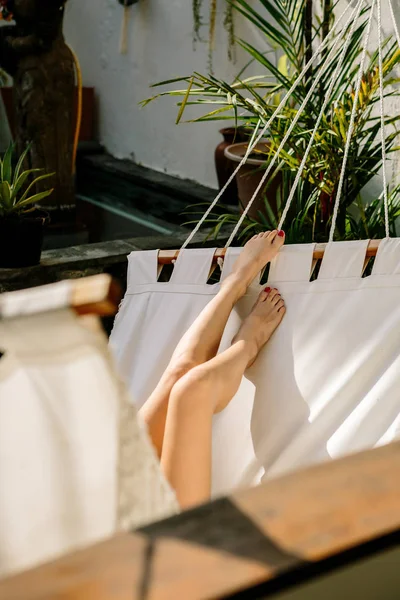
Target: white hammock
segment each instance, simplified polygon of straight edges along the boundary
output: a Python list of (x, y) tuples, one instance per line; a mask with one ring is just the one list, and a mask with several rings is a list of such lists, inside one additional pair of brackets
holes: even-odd
[[(0, 320), (0, 342), (3, 355), (0, 364), (0, 577), (30, 567), (109, 536), (119, 530), (146, 524), (174, 513), (178, 508), (174, 495), (161, 473), (158, 460), (146, 432), (136, 417), (136, 410), (129, 401), (125, 389), (115, 375), (109, 356), (106, 339), (100, 328), (88, 330), (68, 308), (23, 317)], [(18, 308), (52, 302), (63, 292), (61, 283), (45, 288), (40, 300), (37, 289), (24, 293), (20, 303), (18, 293), (9, 295), (12, 299), (6, 306), (2, 303), (3, 312), (18, 312)]]
[[(385, 144), (382, 69), (381, 0), (372, 1), (355, 88), (355, 94), (328, 246), (316, 281), (310, 282), (313, 245), (285, 246), (273, 264), (269, 276), (269, 284), (277, 285), (286, 301), (287, 313), (282, 323), (251, 369), (245, 374), (239, 391), (226, 410), (214, 418), (213, 441), (213, 494), (224, 493), (239, 485), (248, 485), (295, 468), (392, 441), (400, 429), (400, 240), (385, 239), (380, 245), (371, 277), (362, 278), (368, 241), (352, 242), (332, 242), (334, 234), (361, 83), (374, 14), (377, 9), (379, 57), (381, 129), (386, 236), (389, 236), (388, 204), (385, 168)], [(332, 43), (325, 64), (329, 64), (341, 40), (330, 37), (347, 14), (345, 25), (349, 31), (318, 118), (279, 224), (282, 228), (353, 32), (365, 1), (359, 0), (354, 7), (348, 6), (258, 135), (249, 145), (243, 159), (182, 247), (169, 283), (157, 282), (157, 251), (133, 253), (129, 256), (128, 288), (111, 337), (111, 343), (119, 369), (139, 406), (143, 404), (156, 385), (180, 338), (218, 289), (218, 285), (207, 285), (214, 250), (186, 250), (189, 244), (226, 189), (322, 50)], [(311, 95), (319, 82), (322, 71), (315, 75), (313, 84), (226, 245), (228, 251), (222, 268), (222, 279), (227, 275), (240, 249), (229, 248), (254, 200), (269, 174)], [(256, 282), (235, 308), (226, 327), (220, 350), (225, 349), (253, 304), (261, 286)], [(391, 4), (388, 0), (399, 46), (400, 39)]]
[[(400, 239), (381, 241), (371, 277), (361, 278), (368, 241), (332, 243), (326, 251), (317, 281), (309, 282), (314, 244), (284, 247), (271, 269), (269, 283), (277, 286), (285, 299), (287, 310), (284, 320), (252, 368), (247, 371), (237, 394), (227, 408), (214, 418), (213, 443), (213, 494), (225, 493), (242, 484), (247, 485), (259, 481), (263, 475), (274, 475), (330, 457), (335, 458), (352, 451), (369, 448), (394, 439), (400, 426)], [(207, 285), (207, 280), (214, 249), (181, 251), (169, 283), (157, 283), (157, 250), (130, 254), (128, 288), (111, 337), (118, 367), (139, 407), (144, 403), (158, 382), (179, 339), (217, 291), (219, 284)], [(228, 322), (220, 349), (227, 348), (241, 321), (249, 312), (261, 287), (255, 283), (247, 295), (237, 304)], [(229, 249), (224, 262), (222, 277), (226, 276), (239, 249)], [(254, 470), (254, 463), (263, 468)]]

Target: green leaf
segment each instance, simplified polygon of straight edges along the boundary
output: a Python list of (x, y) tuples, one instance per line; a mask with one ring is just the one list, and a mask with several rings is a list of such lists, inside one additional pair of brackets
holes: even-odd
[(286, 55), (282, 55), (278, 61), (278, 69), (280, 73), (281, 73), (286, 77), (288, 77), (289, 73), (288, 66), (288, 60)]
[(13, 187), (15, 186), (17, 181), (19, 177), (20, 171), (22, 167), (26, 157), (31, 148), (31, 144), (28, 144), (26, 148), (19, 158), (14, 174), (13, 183)]
[(189, 83), (192, 78), (193, 77), (176, 77), (178, 78), (174, 78), (166, 80), (150, 85), (150, 87), (157, 87), (166, 85), (185, 81)]
[(48, 173), (50, 174), (45, 174), (38, 177), (33, 180), (27, 188), (20, 200), (16, 203), (15, 202), (15, 206), (20, 204), (24, 202), (33, 186), (35, 186), (38, 182), (53, 176), (56, 174), (54, 173)]
[[(214, 116), (223, 112), (230, 111), (234, 107), (230, 106), (220, 108), (210, 112), (203, 116), (196, 119), (191, 119), (186, 122), (190, 123), (207, 120), (211, 120), (210, 117)], [(232, 117), (227, 117), (230, 118)]]
[(11, 191), (10, 186), (8, 181), (3, 181), (1, 182), (0, 183), (0, 190), (1, 204), (5, 207), (3, 208), (8, 209), (11, 205)]
[(22, 200), (13, 205), (13, 209), (14, 211), (18, 211), (22, 209), (23, 207), (36, 203), (45, 198), (49, 196), (54, 190), (55, 189), (51, 189), (46, 191), (35, 194), (32, 196), (22, 201)]
[(11, 199), (13, 203), (17, 197), (18, 193), (25, 183), (30, 174), (41, 172), (43, 170), (41, 169), (31, 169), (26, 171), (25, 171), (19, 176), (17, 180), (15, 180), (15, 176), (14, 174), (14, 179), (15, 183), (13, 185), (11, 189)]
[(190, 82), (188, 87), (184, 98), (180, 107), (176, 121), (177, 125), (180, 121), (184, 111), (190, 92), (191, 88), (193, 84), (193, 78), (191, 78)]
[(10, 186), (12, 182), (12, 157), (14, 149), (14, 144), (10, 143), (4, 156), (1, 167), (1, 178), (2, 182), (7, 182)]

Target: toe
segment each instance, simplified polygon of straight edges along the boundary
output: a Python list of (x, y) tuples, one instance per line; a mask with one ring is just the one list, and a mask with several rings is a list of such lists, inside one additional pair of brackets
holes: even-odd
[(268, 295), (268, 300), (272, 303), (274, 304), (275, 303), (275, 299), (278, 294), (279, 296), (279, 292), (276, 288), (272, 288), (274, 289), (271, 289)]
[(278, 246), (279, 247), (284, 244), (285, 238), (285, 233), (281, 230), (280, 230), (276, 232), (276, 236), (274, 239), (274, 245)]
[(277, 230), (272, 230), (274, 231), (267, 232), (267, 235), (270, 242), (272, 243), (276, 237), (278, 232)]
[(278, 305), (276, 304), (281, 300), (281, 296), (279, 292), (277, 290), (277, 292), (274, 296), (272, 300), (272, 302), (274, 305)]
[(277, 309), (279, 314), (285, 314), (286, 310), (286, 307), (284, 303), (283, 304), (283, 305)]
[(257, 303), (259, 302), (263, 302), (267, 299), (270, 292), (270, 288), (266, 287), (268, 288), (266, 288), (260, 292), (259, 297), (258, 295)]
[(283, 308), (285, 305), (284, 300), (281, 298), (279, 298), (275, 305), (276, 308), (279, 312), (279, 309)]

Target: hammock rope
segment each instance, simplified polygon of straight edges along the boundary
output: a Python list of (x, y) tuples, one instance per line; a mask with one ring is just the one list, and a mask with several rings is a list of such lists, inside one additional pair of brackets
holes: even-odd
[(337, 28), (352, 5), (348, 4), (316, 51), (307, 63), (286, 94), (259, 134), (253, 142), (249, 144), (244, 156), (230, 176), (200, 220), (199, 221), (181, 247), (181, 250), (185, 249), (190, 243), (197, 233), (206, 219), (218, 202), (225, 191), (233, 180), (240, 169), (246, 162), (249, 156), (256, 146), (264, 136), (266, 132), (275, 118), (283, 108), (293, 92), (297, 87), (310, 67), (316, 59), (322, 50), (326, 47)]
[(282, 229), (284, 223), (302, 175), (310, 152), (321, 121), (325, 110), (329, 102), (329, 98), (333, 90), (338, 75), (350, 43), (355, 27), (363, 6), (364, 0), (359, 0), (359, 1), (356, 7), (356, 14), (353, 20), (339, 60), (334, 72), (323, 103), (310, 139), (297, 173), (279, 222), (278, 229)]
[[(357, 76), (355, 93), (345, 145), (344, 153), (329, 235), (329, 242), (333, 241), (343, 188), (351, 141), (354, 130), (360, 90), (371, 32), (373, 18), (375, 13), (375, 4), (377, 8), (378, 48), (379, 103), (382, 162), (384, 216), (386, 238), (390, 235), (386, 168), (386, 146), (384, 104), (382, 42), (381, 0), (373, 0), (366, 29), (363, 40), (363, 49)], [(301, 81), (311, 65), (326, 46), (337, 27), (344, 18), (350, 6), (350, 3), (343, 11), (325, 39), (320, 44), (257, 137), (253, 136), (242, 159), (234, 170), (228, 180), (190, 234), (182, 246), (182, 250), (190, 243), (229, 185), (247, 160), (253, 150), (263, 137), (273, 121)], [(282, 228), (301, 178), (319, 126), (323, 116), (350, 43), (357, 22), (362, 11), (364, 0), (358, 0), (344, 26), (344, 32), (350, 26), (346, 39), (310, 139), (297, 173), (279, 222), (278, 229)], [(232, 244), (247, 214), (258, 195), (289, 137), (301, 116), (304, 109), (316, 88), (325, 70), (330, 66), (341, 39), (337, 38), (332, 46), (322, 67), (317, 74), (314, 81), (286, 133), (279, 147), (271, 160), (249, 202), (239, 219), (225, 246), (226, 249)], [(400, 49), (400, 35), (394, 15), (392, 0), (388, 0), (391, 15), (398, 44)], [(259, 124), (263, 121), (260, 117)]]
[(372, 22), (374, 14), (375, 0), (372, 0), (372, 4), (368, 21), (367, 29), (363, 41), (363, 49), (359, 68), (358, 70), (356, 86), (353, 104), (347, 136), (338, 187), (333, 211), (329, 238), (329, 242), (332, 242), (333, 240), (342, 192), (349, 151), (354, 128), (359, 95), (361, 87), (361, 83), (364, 70), (367, 53), (367, 49), (370, 37)]
[(392, 1), (393, 0), (388, 0), (389, 8), (394, 29), (397, 41), (400, 49), (400, 34), (395, 17), (394, 12)]
[[(228, 241), (225, 247), (229, 247), (237, 234), (246, 216), (257, 196), (264, 184), (272, 168), (280, 154), (296, 124), (302, 115), (304, 109), (319, 83), (325, 70), (320, 69), (312, 85), (298, 110), (281, 143), (269, 164), (261, 180), (248, 204), (243, 212)], [(330, 59), (334, 57), (337, 48), (341, 42), (340, 38), (337, 38), (329, 53), (325, 63), (325, 68), (331, 63)], [(352, 20), (358, 6), (356, 6), (349, 18), (345, 26), (345, 30)], [(320, 113), (322, 119), (322, 113), (322, 109)], [(314, 54), (318, 55), (318, 51)]]
[(379, 81), (380, 100), (379, 102), (381, 126), (380, 130), (381, 136), (382, 160), (383, 197), (385, 221), (385, 229), (386, 237), (390, 237), (388, 200), (386, 171), (386, 139), (385, 132), (384, 109), (384, 99), (383, 76), (382, 40), (381, 6), (381, 0), (377, 0), (377, 14), (378, 36), (378, 59)]
[[(303, 111), (319, 83), (322, 77), (324, 71), (321, 69), (318, 73), (305, 98), (299, 108), (279, 146), (273, 157), (269, 163), (265, 172), (245, 209), (244, 209), (240, 218), (227, 242), (226, 247), (230, 246), (238, 232), (247, 214), (262, 188), (266, 180), (292, 132), (297, 123), (302, 115)], [(329, 66), (329, 58), (334, 56), (335, 52), (340, 40), (338, 39), (330, 51), (325, 65)]]
[[(332, 92), (336, 82), (337, 77), (346, 55), (359, 15), (360, 16), (364, 1), (365, 0), (359, 0), (358, 4), (353, 12), (350, 16), (351, 24), (349, 34), (346, 40), (339, 60), (337, 64), (327, 91), (313, 131), (309, 142), (298, 170), (283, 211), (278, 225), (278, 229), (282, 229), (282, 228), (291, 205), (302, 175), (316, 135), (324, 113), (329, 101), (329, 97)], [(355, 17), (353, 18), (354, 13), (356, 13)]]

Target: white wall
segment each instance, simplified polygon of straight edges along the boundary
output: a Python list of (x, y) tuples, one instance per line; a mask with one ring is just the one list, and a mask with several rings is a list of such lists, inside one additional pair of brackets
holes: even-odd
[[(130, 157), (147, 166), (201, 182), (216, 188), (213, 158), (214, 149), (221, 138), (217, 130), (223, 126), (221, 122), (175, 125), (177, 108), (172, 98), (162, 98), (144, 108), (138, 107), (138, 102), (154, 93), (148, 88), (152, 83), (182, 75), (189, 75), (194, 71), (207, 72), (207, 45), (197, 44), (197, 50), (193, 51), (192, 34), (192, 0), (142, 0), (130, 9), (129, 36), (129, 49), (126, 55), (119, 54), (119, 42), (123, 9), (116, 0), (68, 0), (65, 30), (67, 40), (79, 56), (85, 84), (96, 87), (99, 103), (99, 137), (109, 151), (117, 157)], [(224, 15), (220, 15), (214, 61), (215, 75), (229, 81), (243, 64), (244, 56), (240, 56), (236, 66), (229, 63), (226, 56), (226, 35), (221, 22)], [(237, 33), (261, 49), (265, 48), (264, 41), (252, 26), (244, 22), (237, 18)], [(386, 33), (393, 32), (387, 8), (383, 12), (383, 23)], [(399, 111), (399, 102), (387, 106), (387, 112)], [(203, 0), (206, 21), (209, 0)], [(400, 0), (394, 0), (395, 8), (399, 6)], [(221, 0), (218, 4), (223, 8), (224, 4)]]
[[(218, 130), (224, 125), (220, 123), (207, 123), (174, 125), (178, 109), (172, 98), (164, 98), (144, 108), (139, 107), (137, 103), (155, 93), (148, 88), (152, 83), (178, 76), (189, 75), (195, 70), (207, 73), (207, 49), (205, 44), (197, 44), (197, 50), (193, 51), (192, 32), (192, 9), (191, 0), (142, 0), (130, 9), (129, 36), (129, 52), (125, 55), (119, 54), (119, 41), (123, 9), (116, 0), (69, 0), (67, 6), (65, 32), (67, 41), (78, 54), (83, 74), (84, 84), (96, 86), (100, 108), (100, 138), (110, 152), (117, 157), (134, 157), (136, 161), (159, 170), (195, 180), (216, 188), (213, 158), (214, 149), (221, 139)], [(215, 74), (230, 80), (240, 68), (239, 62), (233, 66), (226, 58), (226, 32), (219, 23), (215, 56)], [(208, 6), (208, 0), (204, 0), (204, 7)], [(249, 30), (244, 33), (249, 39)]]

